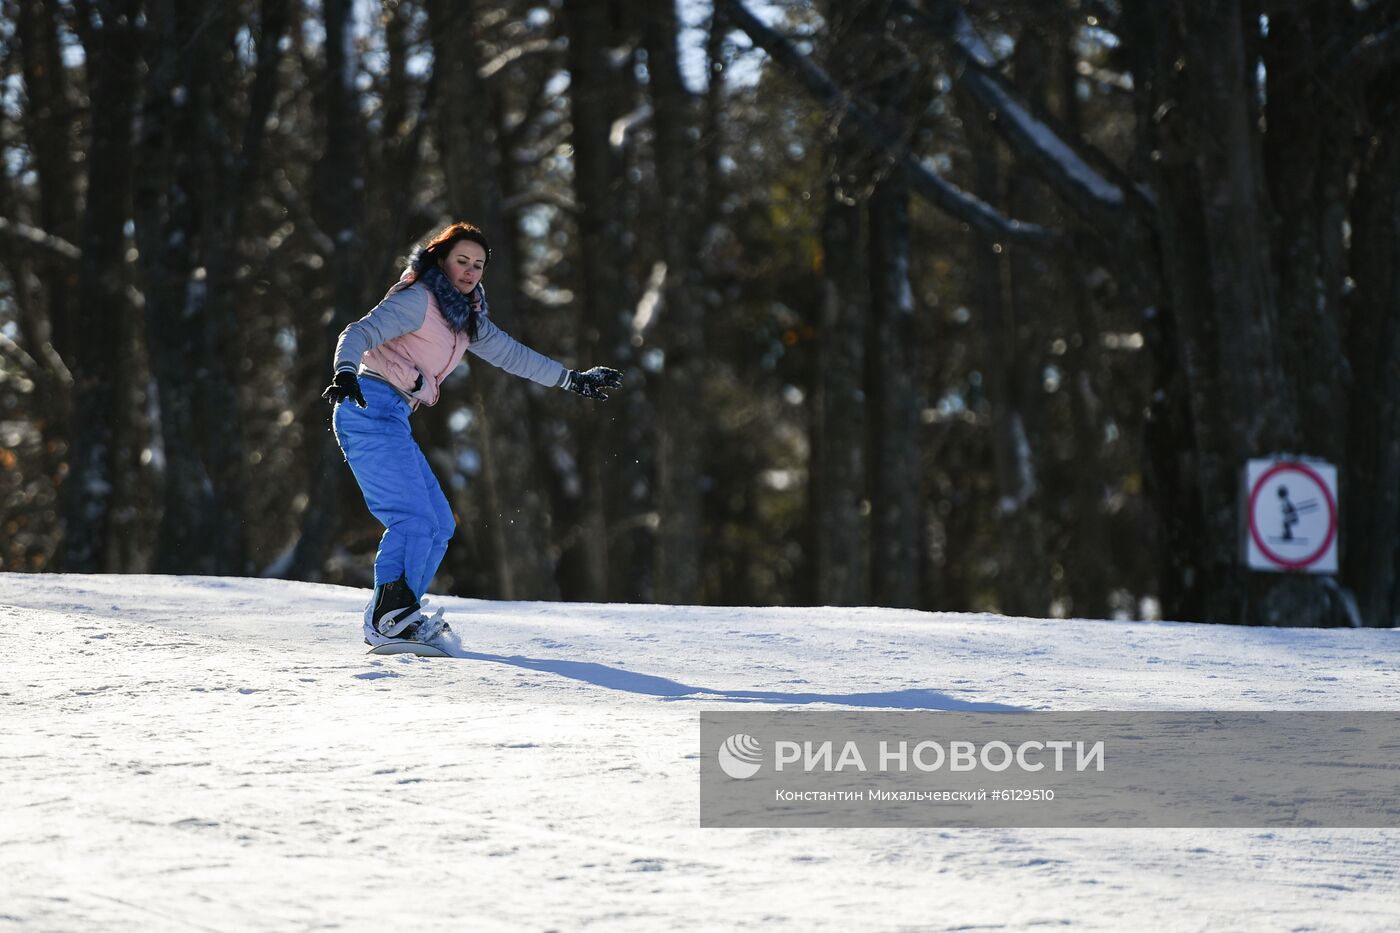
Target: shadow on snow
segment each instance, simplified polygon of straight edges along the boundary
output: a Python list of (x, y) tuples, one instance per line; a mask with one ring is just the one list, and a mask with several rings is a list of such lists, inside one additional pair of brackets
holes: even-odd
[(628, 671), (596, 663), (485, 654), (458, 650), (455, 657), (506, 664), (530, 670), (555, 674), (601, 687), (671, 700), (713, 699), (726, 701), (789, 704), (829, 703), (839, 705), (864, 707), (973, 712), (1024, 712), (1024, 708), (1005, 704), (959, 700), (935, 690), (918, 688), (889, 691), (839, 694), (823, 693), (744, 690), (720, 690), (691, 686), (661, 677)]

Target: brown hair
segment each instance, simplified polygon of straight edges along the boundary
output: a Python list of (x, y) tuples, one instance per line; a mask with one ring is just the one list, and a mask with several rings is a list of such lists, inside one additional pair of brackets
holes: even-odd
[(455, 243), (462, 240), (469, 240), (480, 244), (485, 252), (485, 264), (489, 265), (491, 254), (490, 244), (482, 230), (471, 223), (459, 221), (444, 228), (423, 244), (415, 247), (407, 262), (412, 274), (407, 277), (409, 282), (415, 281), (424, 270), (428, 262), (437, 262), (450, 251)]

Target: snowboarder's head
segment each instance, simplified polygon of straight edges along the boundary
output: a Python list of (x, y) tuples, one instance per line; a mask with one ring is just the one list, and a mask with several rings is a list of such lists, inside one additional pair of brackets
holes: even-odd
[(466, 222), (458, 222), (445, 227), (424, 244), (414, 249), (408, 263), (416, 280), (430, 265), (437, 265), (455, 288), (464, 294), (472, 291), (480, 280), (492, 254), (489, 242), (480, 228)]

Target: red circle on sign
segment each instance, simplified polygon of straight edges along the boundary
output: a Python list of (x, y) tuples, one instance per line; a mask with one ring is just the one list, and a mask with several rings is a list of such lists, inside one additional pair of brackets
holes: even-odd
[[(1296, 462), (1281, 462), (1273, 466), (1259, 477), (1250, 493), (1249, 510), (1249, 529), (1255, 543), (1268, 559), (1288, 569), (1302, 569), (1315, 561), (1328, 549), (1337, 532), (1337, 510), (1335, 501), (1325, 483), (1317, 473), (1305, 464)], [(1255, 525), (1254, 510), (1257, 498), (1267, 480), (1276, 473), (1289, 470), (1301, 472), (1315, 482), (1321, 490), (1326, 501), (1329, 514), (1328, 530), (1322, 544), (1312, 553), (1301, 559), (1292, 559), (1276, 553), (1268, 547)]]

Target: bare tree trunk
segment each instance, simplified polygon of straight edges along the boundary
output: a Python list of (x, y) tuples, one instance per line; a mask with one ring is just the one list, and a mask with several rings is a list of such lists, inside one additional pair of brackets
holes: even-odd
[[(493, 249), (489, 287), (491, 317), (500, 327), (529, 343), (528, 333), (520, 311), (519, 266), (512, 220), (504, 210), (505, 161), (498, 96), (479, 76), (479, 55), (473, 30), (479, 4), (436, 2), (428, 5), (436, 60), (443, 70), (437, 134), (449, 198), (461, 216), (473, 218), (500, 247)], [(527, 383), (482, 363), (471, 363), (482, 453), (481, 492), (484, 505), (483, 517), (495, 580), (495, 592), (505, 599), (551, 599), (559, 597), (553, 571), (549, 501), (534, 450), (531, 426), (535, 418)]]
[[(76, 106), (69, 98), (67, 69), (63, 68), (55, 7), (40, 0), (20, 0), (16, 26), (20, 47), (27, 105), (20, 113), (26, 137), (33, 152), (32, 165), (38, 180), (38, 228), (71, 243), (77, 243), (80, 229), (77, 178), (69, 152)], [(33, 327), (26, 335), (27, 343), (36, 350), (49, 341), (62, 359), (70, 359), (78, 336), (74, 327), (75, 298), (79, 285), (77, 263), (57, 256), (39, 255), (35, 266), (45, 286), (47, 313), (42, 327)], [(51, 404), (65, 416), (53, 426), (58, 436), (66, 436), (67, 381), (59, 379), (41, 394), (57, 394)]]
[[(248, 551), (246, 520), (248, 482), (243, 435), (244, 410), (238, 398), (242, 381), (231, 362), (249, 357), (239, 312), (250, 304), (238, 281), (249, 206), (254, 201), (262, 172), (266, 128), (277, 92), (282, 55), (280, 46), (289, 24), (287, 0), (261, 0), (256, 29), (256, 63), (246, 113), (226, 116), (230, 124), (242, 117), (242, 133), (235, 146), (216, 122), (205, 119), (200, 133), (205, 153), (202, 195), (211, 207), (205, 218), (203, 241), (207, 282), (200, 358), (206, 361), (207, 377), (200, 377), (201, 392), (196, 396), (200, 449), (213, 480), (214, 540), (204, 546), (217, 573), (244, 573), (253, 569)], [(238, 98), (227, 76), (220, 83), (230, 100)], [(237, 23), (229, 23), (223, 34), (231, 42)], [(223, 45), (210, 50), (209, 58), (215, 61)]]
[(1351, 389), (1349, 433), (1342, 502), (1344, 526), (1343, 577), (1356, 596), (1360, 616), (1365, 625), (1392, 627), (1400, 623), (1400, 482), (1400, 284), (1400, 113), (1388, 91), (1378, 106), (1382, 123), (1360, 169), (1353, 210), (1352, 275), (1356, 284), (1350, 339), (1353, 380)]
[[(1206, 537), (1205, 513), (1196, 465), (1200, 457), (1200, 442), (1193, 419), (1192, 396), (1178, 319), (1191, 308), (1179, 309), (1159, 287), (1144, 296), (1143, 329), (1154, 389), (1145, 414), (1143, 445), (1143, 483), (1148, 504), (1147, 535), (1157, 566), (1157, 592), (1168, 618), (1198, 620), (1206, 618), (1206, 593), (1220, 582), (1204, 573), (1200, 544)], [(1172, 67), (1176, 44), (1169, 35), (1160, 35), (1146, 5), (1133, 5), (1125, 10), (1122, 32), (1127, 53), (1133, 62), (1135, 142), (1134, 173), (1141, 177), (1152, 177), (1154, 160), (1162, 158), (1164, 141), (1149, 128), (1168, 114), (1158, 109), (1163, 102), (1163, 88), (1170, 79), (1157, 70)], [(1161, 244), (1154, 239), (1152, 249), (1161, 257)], [(1167, 231), (1158, 229), (1157, 238), (1166, 239)], [(1158, 199), (1168, 195), (1158, 187)]]
[(876, 186), (870, 200), (871, 305), (867, 405), (870, 415), (871, 555), (871, 598), (876, 605), (912, 608), (918, 604), (920, 569), (920, 509), (921, 395), (917, 375), (917, 345), (912, 288), (909, 278), (910, 253), (907, 180), (902, 166), (895, 164)]
[[(865, 212), (855, 168), (863, 152), (853, 127), (841, 126), (830, 143), (827, 163), (832, 166), (828, 183), (821, 235), (823, 288), (814, 353), (813, 383), (810, 389), (811, 442), (809, 492), (810, 521), (815, 547), (812, 565), (818, 603), (830, 605), (863, 605), (869, 602), (867, 467), (863, 386), (869, 300), (868, 243), (863, 221)], [(847, 78), (866, 62), (836, 42), (831, 52), (834, 71)], [(844, 27), (833, 24), (833, 35), (844, 35)]]
[(125, 244), (124, 230), (133, 164), (130, 136), (136, 101), (139, 46), (136, 20), (139, 4), (132, 0), (93, 3), (101, 24), (89, 19), (79, 27), (88, 67), (91, 108), (91, 137), (88, 152), (89, 175), (81, 245), (85, 272), (79, 283), (74, 331), (78, 338), (70, 357), (74, 376), (73, 439), (69, 457), (70, 471), (63, 488), (65, 531), (63, 565), (65, 570), (93, 572), (101, 569), (113, 494), (118, 419), (125, 416), (117, 403), (118, 370), (123, 362), (111, 349), (120, 345), (120, 316), (126, 306), (123, 276)]
[[(990, 427), (997, 495), (997, 571), (995, 579), (998, 610), (1011, 615), (1038, 615), (1045, 611), (1047, 583), (1040, 517), (1036, 513), (1041, 469), (1031, 442), (1029, 420), (1016, 379), (1030, 363), (1018, 341), (1006, 284), (1003, 245), (980, 238), (975, 247), (975, 274), (981, 299), (978, 309), (981, 387), (990, 410)], [(975, 193), (991, 204), (1002, 201), (1002, 183), (997, 144), (973, 101), (963, 99), (964, 121), (977, 156), (973, 170)]]
[(700, 580), (702, 433), (701, 397), (705, 372), (704, 332), (697, 264), (700, 251), (700, 192), (697, 182), (703, 177), (695, 146), (688, 142), (695, 124), (692, 101), (681, 79), (676, 48), (678, 28), (674, 0), (662, 0), (644, 15), (655, 132), (655, 155), (661, 202), (660, 228), (666, 275), (657, 334), (665, 355), (656, 420), (657, 454), (657, 503), (661, 518), (656, 538), (655, 579), (657, 600), (669, 603), (693, 603), (698, 600)]
[[(865, 436), (870, 510), (868, 559), (870, 598), (877, 605), (911, 607), (917, 604), (919, 591), (919, 491), (921, 431), (912, 285), (910, 281), (909, 180), (903, 161), (885, 156), (876, 163), (877, 178), (864, 204), (868, 219), (867, 252), (869, 315), (864, 357)], [(871, 99), (884, 123), (902, 128), (909, 124), (906, 87), (916, 66), (885, 23), (886, 2), (868, 0), (851, 6), (832, 26), (849, 28), (849, 35), (834, 36), (843, 53), (835, 57), (848, 76), (871, 86)]]
[[(631, 362), (631, 343), (623, 325), (626, 315), (619, 276), (624, 260), (618, 205), (621, 187), (609, 143), (609, 132), (617, 111), (607, 70), (608, 20), (611, 4), (597, 0), (566, 0), (562, 9), (569, 38), (568, 54), (575, 195), (579, 207), (577, 240), (574, 251), (578, 263), (581, 318), (580, 365), (589, 365), (586, 360), (603, 359), (624, 372)], [(613, 526), (628, 508), (629, 449), (636, 443), (627, 436), (625, 402), (616, 398), (604, 407), (583, 401), (576, 427), (583, 487), (583, 520), (579, 535), (568, 534), (585, 553), (586, 591), (579, 595), (591, 601), (617, 597), (616, 578), (636, 575), (636, 569), (614, 561), (627, 531)]]
[(239, 573), (246, 572), (245, 527), (242, 518), (242, 426), (232, 362), (242, 358), (237, 321), (236, 271), (243, 204), (253, 183), (276, 71), (282, 12), (274, 2), (259, 39), (260, 73), (243, 140), (230, 139), (223, 126), (232, 118), (233, 83), (221, 56), (237, 28), (225, 7), (156, 0), (141, 146), (149, 168), (139, 180), (137, 223), (146, 278), (148, 338), (161, 409), (161, 430), (167, 465), (156, 569), (162, 572)]
[(197, 560), (213, 528), (206, 523), (208, 494), (213, 487), (198, 456), (191, 367), (200, 365), (196, 328), (203, 322), (193, 312), (191, 289), (204, 289), (205, 283), (192, 281), (197, 254), (198, 167), (193, 165), (199, 106), (207, 102), (207, 88), (191, 89), (194, 61), (203, 59), (205, 46), (196, 40), (197, 12), (176, 0), (153, 0), (140, 143), (142, 170), (136, 181), (135, 228), (143, 270), (147, 337), (159, 409), (159, 426), (164, 456), (162, 520), (158, 538), (156, 568), (159, 572), (212, 571)]
[[(209, 488), (178, 503), (178, 508), (200, 508), (205, 511), (194, 522), (196, 536), (177, 549), (163, 538), (159, 564), (175, 572), (190, 570), (219, 574), (241, 574), (247, 571), (246, 524), (243, 519), (243, 471), (242, 408), (239, 402), (235, 360), (244, 359), (237, 318), (236, 271), (238, 266), (243, 204), (252, 197), (253, 176), (246, 169), (256, 170), (267, 111), (249, 116), (242, 140), (231, 139), (225, 124), (236, 122), (236, 113), (228, 104), (237, 97), (233, 73), (224, 64), (223, 50), (233, 45), (239, 24), (229, 7), (200, 5), (205, 22), (197, 37), (191, 37), (187, 47), (201, 57), (192, 64), (189, 108), (198, 115), (187, 143), (195, 149), (191, 195), (203, 205), (196, 234), (204, 281), (191, 283), (183, 311), (190, 324), (190, 346), (194, 363), (187, 373), (193, 404), (193, 431), (184, 441), (192, 444)], [(259, 35), (258, 45), (265, 81), (275, 77), (279, 35)], [(265, 89), (262, 105), (271, 106), (271, 89)], [(189, 517), (181, 518), (182, 531), (189, 530)], [(165, 520), (170, 525), (171, 509), (166, 508)]]
[[(331, 270), (334, 312), (322, 330), (324, 367), (329, 370), (331, 353), (340, 332), (350, 321), (363, 314), (363, 243), (360, 228), (361, 217), (360, 194), (365, 187), (360, 150), (361, 137), (356, 92), (353, 82), (353, 62), (346, 57), (353, 47), (350, 37), (351, 0), (325, 0), (323, 7), (326, 52), (324, 84), (325, 156), (318, 182), (319, 193), (336, 251), (326, 259)], [(319, 580), (340, 520), (343, 485), (348, 470), (331, 431), (317, 431), (305, 522), (288, 573), (294, 579)]]
[[(1078, 521), (1080, 516), (1065, 516), (1047, 489), (1055, 484), (1056, 446), (1047, 435), (1054, 435), (1047, 423), (1052, 414), (1043, 383), (1050, 343), (1068, 298), (1065, 286), (1067, 258), (1013, 247), (1008, 258), (1010, 313), (1003, 334), (1006, 349), (1001, 353), (1011, 367), (1007, 384), (1011, 436), (1009, 440), (1016, 464), (1016, 485), (1003, 491), (1003, 502), (1015, 503), (1004, 530), (1011, 563), (999, 570), (998, 587), (1016, 591), (1011, 605), (1018, 614), (1047, 615), (1053, 595), (1051, 531), (1056, 519)], [(1050, 113), (1052, 50), (1037, 21), (1026, 25), (1014, 55), (1015, 82), (1034, 113), (1043, 117)], [(1014, 215), (1048, 225), (1060, 221), (1050, 201), (1050, 193), (1036, 177), (1013, 171), (1007, 179), (1006, 209)], [(1089, 490), (1097, 489), (1095, 458), (1090, 457), (1075, 471), (1082, 479), (1087, 473)], [(1093, 528), (1098, 503), (1093, 498), (1077, 504), (1086, 511), (1081, 528)], [(1098, 542), (1077, 540), (1076, 547), (1093, 547)], [(1074, 391), (1072, 380), (1065, 390)]]
[(1257, 25), (1234, 0), (1223, 0), (1207, 8), (1188, 3), (1148, 11), (1155, 45), (1151, 76), (1138, 86), (1175, 105), (1142, 129), (1152, 135), (1159, 206), (1163, 279), (1177, 330), (1178, 352), (1188, 384), (1197, 449), (1195, 472), (1204, 510), (1198, 571), (1205, 579), (1205, 619), (1279, 625), (1344, 624), (1346, 610), (1329, 580), (1303, 576), (1252, 573), (1244, 568), (1239, 545), (1241, 469), (1248, 458), (1298, 451), (1304, 441), (1296, 383), (1285, 376), (1284, 324), (1271, 244), (1270, 211), (1255, 113), (1254, 66), (1245, 50)]
[[(75, 102), (71, 100), (67, 71), (62, 64), (56, 8), (39, 0), (19, 0), (16, 25), (27, 106), (21, 110), (21, 123), (32, 150), (39, 197), (36, 220), (41, 231), (71, 244), (79, 242), (80, 216), (77, 194), (78, 173), (68, 151), (74, 131)], [(38, 366), (33, 374), (37, 389), (31, 395), (45, 435), (63, 443), (46, 445), (43, 470), (51, 482), (58, 483), (71, 439), (72, 374), (80, 267), (77, 258), (44, 251), (22, 260), (10, 271), (16, 287), (17, 323), (25, 346)], [(43, 287), (30, 288), (31, 281)]]
[[(1249, 72), (1259, 60), (1266, 66), (1268, 99), (1279, 103), (1268, 109), (1268, 132), (1262, 136), (1261, 168), (1265, 170), (1272, 225), (1270, 242), (1279, 307), (1278, 343), (1290, 395), (1296, 405), (1297, 441), (1308, 454), (1337, 462), (1343, 457), (1346, 429), (1346, 397), (1337, 374), (1345, 369), (1345, 351), (1338, 303), (1345, 269), (1340, 261), (1328, 261), (1327, 240), (1339, 251), (1343, 232), (1346, 166), (1353, 162), (1352, 119), (1346, 108), (1339, 108), (1317, 79), (1324, 66), (1321, 47), (1313, 37), (1337, 34), (1342, 28), (1341, 5), (1311, 4), (1301, 8), (1286, 6), (1270, 11), (1267, 40), (1258, 38), (1256, 30), (1246, 28)], [(1341, 188), (1330, 182), (1340, 168)], [(1245, 19), (1259, 16), (1246, 4)]]
[[(1109, 591), (1114, 583), (1109, 564), (1102, 559), (1110, 546), (1108, 522), (1105, 513), (1105, 490), (1111, 478), (1102, 465), (1105, 398), (1118, 392), (1115, 386), (1098, 384), (1103, 369), (1100, 335), (1106, 325), (1084, 282), (1089, 267), (1076, 258), (1059, 257), (1054, 269), (1056, 294), (1071, 310), (1064, 325), (1069, 336), (1063, 353), (1064, 387), (1069, 396), (1072, 428), (1072, 476), (1064, 480), (1073, 491), (1066, 518), (1069, 543), (1065, 557), (1066, 590), (1070, 600), (1070, 611), (1075, 617), (1104, 618), (1109, 615)], [(1038, 84), (1050, 89), (1053, 102), (1047, 98), (1045, 108), (1053, 107), (1070, 133), (1081, 134), (1075, 29), (1063, 18), (1056, 16), (1046, 38), (1048, 60), (1043, 72), (1024, 74), (1021, 62), (1017, 66), (1017, 86), (1027, 90)], [(1142, 592), (1157, 592), (1144, 579)], [(1139, 411), (1146, 406), (1146, 398), (1137, 405)]]

